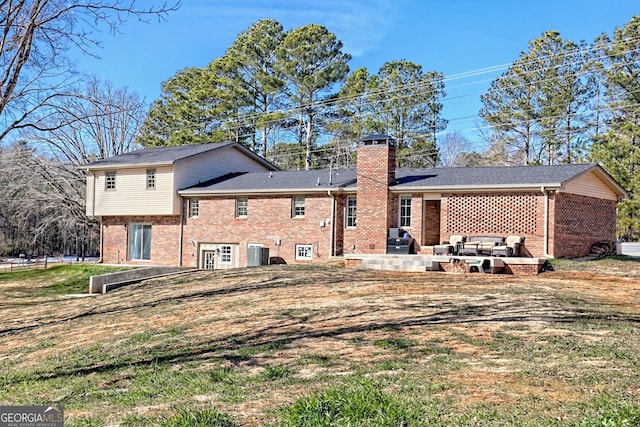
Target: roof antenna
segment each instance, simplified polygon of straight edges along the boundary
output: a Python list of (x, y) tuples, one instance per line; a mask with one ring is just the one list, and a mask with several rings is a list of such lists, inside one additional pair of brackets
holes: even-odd
[(317, 180), (317, 184), (315, 185), (319, 186), (320, 184), (320, 177), (318, 177)]
[(270, 179), (273, 175), (272, 176), (272, 171), (269, 171), (269, 177)]

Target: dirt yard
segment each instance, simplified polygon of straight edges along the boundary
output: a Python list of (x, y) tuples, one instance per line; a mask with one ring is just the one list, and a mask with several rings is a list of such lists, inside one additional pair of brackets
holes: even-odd
[(151, 425), (183, 408), (216, 408), (244, 427), (277, 423), (280, 409), (293, 404), (299, 398), (340, 386), (347, 378), (368, 377), (382, 382), (387, 392), (426, 408), (446, 408), (437, 420), (445, 425), (476, 425), (463, 420), (510, 413), (533, 425), (543, 425), (549, 420), (573, 422), (588, 413), (596, 416), (610, 395), (618, 401), (640, 402), (639, 342), (640, 308), (640, 262), (612, 260), (557, 264), (556, 270), (531, 277), (481, 274), (400, 273), (347, 269), (336, 264), (301, 266), (274, 266), (179, 275), (148, 281), (94, 297), (67, 296), (27, 298), (20, 289), (47, 285), (42, 283), (6, 283), (0, 286), (0, 368), (4, 374), (0, 400), (6, 404), (63, 403), (70, 425), (137, 425)]

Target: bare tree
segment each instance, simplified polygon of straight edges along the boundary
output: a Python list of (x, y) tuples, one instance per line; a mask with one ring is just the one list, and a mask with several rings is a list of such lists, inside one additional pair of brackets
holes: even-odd
[(29, 130), (22, 133), (24, 139), (38, 143), (52, 152), (52, 156), (73, 166), (81, 166), (91, 161), (121, 154), (136, 148), (135, 138), (144, 120), (146, 110), (143, 100), (136, 94), (131, 92), (126, 88), (114, 88), (110, 82), (100, 82), (97, 78), (93, 78), (82, 88), (74, 89), (76, 96), (59, 99), (58, 109), (39, 121), (49, 129), (45, 132)]
[(473, 152), (471, 142), (461, 133), (457, 131), (444, 134), (438, 141), (438, 162), (440, 166), (447, 167), (465, 166), (464, 161), (467, 154)]
[(85, 88), (75, 90), (78, 96), (59, 99), (59, 108), (40, 121), (46, 125), (51, 122), (50, 129), (43, 132), (27, 129), (21, 132), (25, 142), (17, 142), (0, 153), (0, 216), (3, 220), (0, 226), (10, 247), (5, 252), (17, 252), (61, 254), (74, 252), (82, 257), (96, 242), (98, 234), (97, 222), (85, 215), (85, 176), (80, 166), (92, 160), (119, 154), (133, 149), (135, 136), (144, 118), (144, 106), (141, 99), (124, 88), (114, 89), (111, 84), (92, 79)]
[[(70, 2), (66, 0), (0, 0), (0, 142), (13, 130), (30, 128), (42, 131), (52, 129), (64, 124), (41, 120), (58, 107), (60, 98), (72, 97), (73, 72), (65, 54), (69, 48), (77, 48), (89, 55), (94, 55), (101, 42), (93, 34), (102, 26), (116, 33), (127, 17), (135, 17), (141, 20), (152, 18), (163, 19), (169, 12), (177, 9), (180, 4), (138, 7), (135, 0), (82, 0)], [(80, 121), (83, 117), (73, 118)]]

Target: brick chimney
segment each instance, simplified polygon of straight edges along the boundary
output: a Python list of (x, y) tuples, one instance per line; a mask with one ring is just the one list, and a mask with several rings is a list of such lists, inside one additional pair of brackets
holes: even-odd
[(357, 152), (357, 241), (356, 252), (370, 254), (386, 254), (388, 230), (393, 224), (393, 200), (388, 187), (395, 181), (395, 171), (396, 153), (395, 140), (389, 136), (377, 134), (365, 137), (360, 141)]

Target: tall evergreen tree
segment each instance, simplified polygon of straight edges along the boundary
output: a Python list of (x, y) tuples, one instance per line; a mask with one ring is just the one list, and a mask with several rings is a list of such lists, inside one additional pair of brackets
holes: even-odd
[(280, 101), (285, 83), (275, 68), (276, 60), (275, 52), (284, 38), (284, 31), (282, 25), (276, 21), (267, 19), (256, 22), (248, 29), (240, 34), (225, 54), (224, 59), (229, 65), (230, 74), (240, 96), (245, 100), (246, 106), (238, 111), (245, 119), (245, 123), (250, 133), (248, 136), (250, 149), (264, 155), (267, 151), (268, 139), (283, 117), (283, 112), (278, 111), (281, 107)]
[(479, 114), (493, 128), (491, 139), (509, 149), (510, 162), (519, 164), (536, 163), (571, 163), (582, 160), (589, 129), (587, 112), (597, 88), (593, 72), (594, 65), (588, 46), (563, 40), (557, 31), (549, 31), (530, 43), (528, 52), (522, 53), (503, 75), (493, 81), (488, 92), (481, 97), (483, 106)]
[(330, 150), (330, 166), (341, 167), (350, 167), (354, 165), (356, 143), (366, 135), (378, 132), (373, 128), (372, 109), (370, 101), (371, 91), (371, 77), (366, 68), (359, 68), (347, 76), (341, 88), (336, 101), (335, 118), (326, 125), (327, 131), (333, 135), (333, 139), (325, 147)]
[(606, 59), (605, 74), (606, 95), (609, 102), (610, 117), (607, 123), (608, 131), (596, 137), (591, 148), (591, 158), (601, 163), (606, 170), (630, 193), (630, 199), (618, 204), (618, 225), (620, 237), (626, 240), (640, 240), (640, 16), (636, 16), (623, 27), (616, 29), (612, 39), (604, 34), (597, 43)]
[(222, 85), (219, 81), (215, 70), (219, 68), (218, 61), (213, 61), (208, 67), (204, 68), (191, 67), (180, 71), (173, 77), (163, 83), (161, 97), (153, 103), (144, 122), (137, 142), (146, 146), (178, 145), (190, 143), (198, 143), (211, 142), (216, 132), (221, 127), (220, 112), (221, 99), (224, 91), (219, 89)]
[(443, 75), (434, 71), (425, 73), (420, 65), (407, 61), (392, 61), (383, 65), (377, 75), (373, 76), (370, 98), (373, 110), (373, 128), (393, 136), (399, 144), (398, 157), (406, 159), (398, 162), (400, 166), (434, 166), (437, 161), (436, 134), (445, 128), (447, 122), (441, 117), (442, 105), (441, 99), (445, 95), (444, 88)]
[(312, 161), (312, 153), (317, 141), (318, 127), (322, 125), (322, 118), (328, 114), (328, 105), (334, 97), (334, 86), (345, 78), (349, 71), (348, 62), (351, 58), (348, 54), (342, 52), (342, 43), (324, 27), (316, 24), (311, 24), (289, 31), (277, 50), (278, 68), (287, 82), (287, 95), (290, 109), (295, 112), (297, 123), (297, 142), (305, 147), (305, 168), (310, 170)]

